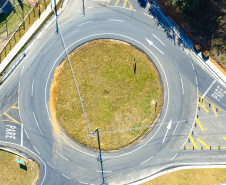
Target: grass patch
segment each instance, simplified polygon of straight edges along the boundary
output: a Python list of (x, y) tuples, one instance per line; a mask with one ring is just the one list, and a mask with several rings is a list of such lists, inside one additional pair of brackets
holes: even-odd
[[(135, 48), (122, 42), (106, 40), (97, 40), (85, 44), (75, 50), (70, 54), (70, 58), (76, 78), (84, 106), (91, 131), (95, 130), (98, 126), (100, 132), (101, 148), (104, 150), (110, 150), (122, 148), (140, 136), (152, 123), (161, 109), (162, 101), (162, 89), (157, 70), (147, 57), (147, 56)], [(55, 100), (57, 104), (50, 104), (55, 106), (56, 114), (57, 119), (67, 134), (79, 142), (90, 147), (97, 148), (96, 142), (92, 140), (87, 135), (87, 126), (74, 82), (67, 59), (66, 58), (57, 70), (59, 72), (54, 81), (51, 101)], [(135, 75), (133, 70), (134, 56), (136, 56), (136, 60), (137, 70)], [(157, 111), (155, 114), (155, 102), (158, 102)]]
[(163, 185), (167, 184), (168, 185), (192, 185), (196, 184), (203, 185), (210, 185), (224, 183), (226, 182), (226, 169), (224, 168), (213, 168), (209, 169), (199, 169), (183, 170), (177, 171), (167, 174), (160, 176), (148, 182), (144, 183), (141, 184), (144, 185), (154, 185), (158, 184), (159, 185)]
[(25, 162), (27, 169), (25, 170), (21, 168), (20, 167), (19, 163), (18, 163), (13, 160), (18, 159), (19, 159), (19, 157), (13, 154), (0, 150), (1, 165), (0, 166), (0, 184), (9, 185), (13, 184), (14, 185), (22, 185), (20, 184), (26, 185), (37, 184), (37, 183), (39, 179), (39, 167), (37, 163), (21, 158), (20, 159), (21, 161), (25, 161)]

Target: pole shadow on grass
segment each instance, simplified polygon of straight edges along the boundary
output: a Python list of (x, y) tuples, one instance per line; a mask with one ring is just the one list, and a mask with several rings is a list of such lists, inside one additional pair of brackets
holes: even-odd
[(27, 167), (26, 164), (19, 164), (20, 168), (21, 169), (27, 171)]

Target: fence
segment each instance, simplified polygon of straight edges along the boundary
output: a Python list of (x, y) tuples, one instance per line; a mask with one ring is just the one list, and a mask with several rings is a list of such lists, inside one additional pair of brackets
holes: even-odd
[[(23, 20), (15, 31), (11, 36), (8, 41), (4, 47), (0, 52), (0, 63), (1, 63), (10, 51), (22, 37), (26, 32), (32, 25), (40, 16), (43, 11), (45, 11), (46, 8), (50, 2), (50, 0), (38, 0)], [(7, 21), (6, 24), (7, 26)]]

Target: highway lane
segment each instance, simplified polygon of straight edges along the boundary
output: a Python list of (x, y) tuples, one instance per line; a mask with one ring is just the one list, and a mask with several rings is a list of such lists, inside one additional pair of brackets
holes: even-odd
[[(163, 28), (155, 26), (155, 22), (147, 20), (147, 16), (142, 13), (114, 7), (108, 8), (103, 7), (87, 10), (85, 17), (81, 16), (80, 12), (72, 14), (78, 18), (76, 19), (70, 18), (59, 20), (60, 30), (62, 34), (69, 52), (78, 46), (90, 40), (101, 38), (109, 38), (123, 40), (136, 46), (145, 52), (153, 61), (159, 70), (164, 86), (164, 104), (162, 112), (158, 122), (150, 134), (137, 144), (129, 148), (113, 153), (103, 153), (106, 182), (111, 183), (125, 183), (145, 177), (164, 166), (170, 163), (172, 158), (180, 156), (182, 148), (192, 128), (196, 114), (198, 93), (197, 89), (196, 76), (197, 72), (193, 69), (191, 61), (192, 59), (196, 66), (196, 60), (189, 57), (184, 50), (167, 37)], [(98, 153), (87, 149), (75, 143), (62, 132), (58, 134), (55, 132), (46, 109), (48, 105), (50, 85), (55, 69), (66, 56), (64, 52), (64, 48), (59, 34), (54, 33), (55, 29), (52, 25), (48, 31), (40, 38), (22, 63), (4, 88), (5, 95), (20, 82), (19, 100), (20, 104), (19, 108), (25, 129), (29, 138), (23, 137), (24, 140), (29, 140), (31, 145), (27, 146), (38, 155), (41, 156), (47, 167), (48, 178), (44, 179), (46, 184), (81, 183), (90, 183), (99, 184), (101, 180), (100, 166), (97, 160)], [(203, 88), (212, 82), (213, 78), (203, 69), (203, 73), (197, 74), (204, 77), (206, 81), (200, 80)], [(163, 139), (167, 129), (167, 126), (172, 118), (172, 127), (169, 131), (163, 143)], [(11, 95), (15, 100), (18, 94), (15, 93)], [(152, 41), (154, 45), (150, 45), (146, 39)], [(9, 105), (9, 101), (5, 100), (6, 104)]]

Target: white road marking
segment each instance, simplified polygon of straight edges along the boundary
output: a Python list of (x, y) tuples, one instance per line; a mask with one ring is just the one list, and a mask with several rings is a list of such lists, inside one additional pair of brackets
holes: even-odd
[(44, 54), (48, 53), (47, 52), (51, 47), (54, 43), (52, 43), (46, 50)]
[[(20, 112), (20, 108), (19, 110), (19, 114), (21, 121), (22, 125), (21, 123), (21, 146), (23, 146), (23, 124)], [(20, 104), (19, 103), (19, 98), (20, 86), (20, 82), (19, 80), (18, 94), (18, 108)]]
[(47, 163), (51, 168), (55, 169), (51, 164), (47, 162)]
[(155, 156), (153, 156), (151, 157), (140, 164), (141, 165), (147, 162), (153, 158)]
[(193, 70), (195, 70), (194, 67), (192, 60), (191, 62)]
[(182, 90), (183, 95), (184, 93), (183, 81), (182, 78), (181, 73), (176, 61), (174, 59), (174, 61), (179, 72), (181, 82)]
[(171, 120), (167, 126), (167, 130), (163, 139), (162, 143), (164, 143), (166, 136), (169, 130), (171, 129), (172, 119)]
[(35, 77), (33, 78), (32, 87), (31, 96), (33, 96), (33, 89)]
[(80, 181), (79, 182), (79, 183), (84, 184), (89, 184), (81, 181)]
[[(120, 155), (116, 156), (106, 157), (103, 156), (103, 158), (111, 158), (122, 157), (128, 155), (137, 151), (143, 147), (153, 139), (156, 135), (160, 129), (163, 124), (167, 114), (169, 106), (169, 94), (170, 96), (168, 80), (166, 76), (166, 74), (163, 67), (161, 63), (158, 59), (151, 51), (149, 48), (140, 42), (132, 38), (121, 34), (111, 33), (98, 33), (100, 34), (95, 34), (84, 37), (80, 39), (73, 43), (69, 46), (66, 48), (68, 49), (75, 45), (77, 43), (85, 39), (97, 36), (104, 35), (108, 35), (121, 36), (121, 37), (129, 39), (137, 43), (142, 46), (150, 53), (151, 53), (158, 63), (164, 75), (166, 82), (167, 92), (166, 94), (168, 95), (166, 107), (166, 110), (163, 117), (162, 121), (160, 125), (156, 131), (149, 140), (148, 140), (142, 145), (136, 149), (130, 152)], [(45, 90), (45, 100), (46, 110), (50, 121), (53, 127), (54, 127), (48, 108), (47, 99), (47, 87), (50, 77), (51, 74), (57, 62), (61, 56), (65, 54), (65, 51), (63, 51), (54, 62), (50, 71), (48, 77), (46, 81)], [(82, 151), (70, 144), (65, 138), (60, 135), (61, 138), (71, 147), (77, 151), (78, 151), (89, 156), (96, 157), (96, 156)]]
[(188, 53), (186, 49), (185, 50), (185, 51), (188, 56)]
[(125, 22), (122, 20), (110, 19), (109, 20), (110, 21), (121, 22)]
[(161, 44), (165, 46), (165, 45), (158, 37), (153, 34), (152, 34)]
[(56, 153), (66, 160), (69, 161), (69, 160), (58, 152), (56, 150)]
[(161, 54), (164, 54), (161, 50), (154, 45), (153, 42), (146, 38), (145, 38), (149, 44), (159, 51)]
[(33, 147), (40, 156), (40, 154), (38, 150), (37, 150), (35, 146), (33, 146)]
[(72, 179), (67, 176), (63, 174), (61, 175), (69, 179)]
[(25, 129), (24, 130), (26, 135), (29, 140), (29, 137)]
[(145, 13), (143, 14), (151, 18), (155, 18), (151, 15), (149, 15)]
[(33, 111), (33, 115), (36, 123), (42, 135), (43, 135), (43, 134), (40, 128), (38, 123), (34, 112)]
[(177, 152), (175, 155), (171, 160), (172, 161), (178, 154)]
[[(112, 171), (103, 171), (103, 173), (112, 173)], [(102, 173), (102, 171), (96, 170), (96, 172)]]
[(197, 76), (195, 76), (196, 80), (196, 84), (198, 88), (198, 81)]
[(216, 81), (215, 79), (211, 84), (203, 95), (203, 99), (212, 87)]
[(178, 126), (179, 122), (180, 121), (178, 121), (174, 131), (172, 135), (174, 135), (175, 132)]
[(24, 66), (23, 67), (21, 71), (20, 78), (21, 78), (23, 72)]
[(81, 26), (85, 24), (87, 24), (92, 22), (94, 21), (89, 21), (82, 23), (76, 26)]

